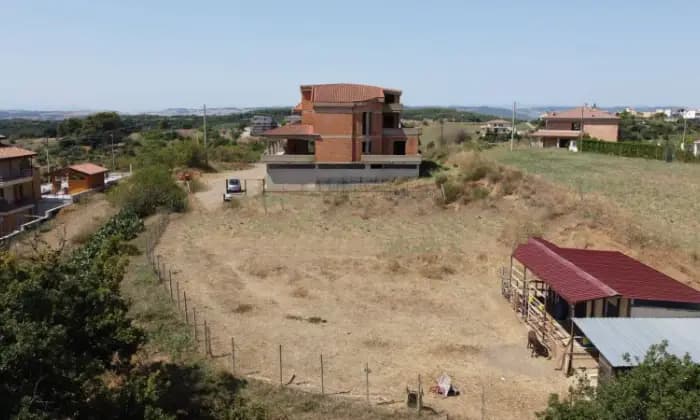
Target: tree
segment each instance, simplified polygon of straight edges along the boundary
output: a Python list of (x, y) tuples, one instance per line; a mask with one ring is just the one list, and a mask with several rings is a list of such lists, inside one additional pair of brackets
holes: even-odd
[(69, 118), (64, 120), (59, 124), (57, 129), (58, 135), (62, 137), (71, 135), (79, 133), (82, 128), (83, 124), (82, 120), (78, 118)]
[(663, 342), (658, 345), (652, 346), (638, 366), (626, 372), (621, 373), (618, 377), (602, 383), (595, 390), (584, 380), (571, 390), (571, 395), (562, 401), (556, 394), (551, 396), (546, 410), (537, 414), (540, 419), (552, 420), (577, 419), (606, 419), (615, 420), (638, 419), (642, 420), (649, 419), (662, 420), (667, 419), (688, 420), (700, 418), (700, 365), (694, 363), (688, 355), (682, 358), (670, 354), (666, 351), (668, 343)]

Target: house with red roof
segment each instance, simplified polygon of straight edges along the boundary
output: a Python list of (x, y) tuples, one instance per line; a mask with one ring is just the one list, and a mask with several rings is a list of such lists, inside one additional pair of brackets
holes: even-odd
[(65, 168), (54, 171), (50, 176), (52, 188), (54, 194), (64, 194), (74, 196), (90, 191), (98, 191), (105, 188), (105, 179), (108, 169), (92, 163), (87, 162), (78, 164), (71, 165)]
[(571, 346), (569, 352), (573, 355), (573, 337), (579, 335), (572, 320), (576, 319), (601, 317), (654, 318), (700, 317), (700, 292), (643, 263), (620, 252), (560, 247), (541, 238), (530, 238), (527, 243), (519, 245), (512, 254), (509, 268), (504, 271), (502, 278), (502, 292), (522, 319), (534, 329), (545, 343), (552, 346)]
[(38, 170), (34, 167), (33, 160), (36, 155), (33, 151), (0, 143), (0, 238), (8, 235), (19, 229), (21, 225), (32, 221), (37, 211), (37, 204), (41, 197), (40, 190), (40, 175)]
[(340, 83), (331, 84), (301, 85), (300, 90), (301, 100), (292, 112), (300, 116), (300, 120), (262, 133), (268, 144), (268, 149), (262, 160), (267, 164), (268, 183), (279, 184), (348, 183), (382, 181), (404, 177), (417, 177), (421, 160), (419, 149), (420, 129), (402, 127), (401, 119), (401, 91), (369, 85)]
[(585, 136), (601, 140), (614, 142), (618, 141), (619, 125), (619, 117), (606, 111), (595, 108), (585, 107), (579, 107), (573, 109), (548, 113), (543, 116), (544, 127), (531, 134), (537, 139), (541, 147), (553, 147), (570, 148), (576, 140)]

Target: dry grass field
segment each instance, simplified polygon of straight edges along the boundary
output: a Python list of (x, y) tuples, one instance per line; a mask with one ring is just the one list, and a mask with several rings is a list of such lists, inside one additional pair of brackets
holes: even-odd
[(414, 388), (420, 374), (427, 389), (442, 372), (450, 374), (463, 395), (446, 399), (427, 393), (426, 404), (455, 418), (479, 418), (483, 409), (487, 418), (528, 418), (545, 405), (549, 393), (566, 391), (569, 382), (557, 368), (558, 360), (532, 359), (525, 348), (526, 329), (500, 295), (497, 271), (506, 262), (514, 244), (532, 234), (542, 235), (562, 245), (622, 250), (686, 282), (698, 277), (697, 267), (686, 259), (676, 258), (661, 248), (640, 247), (627, 240), (633, 218), (601, 199), (557, 187), (536, 177), (522, 176), (512, 188), (492, 184), (489, 195), (479, 201), (461, 201), (445, 206), (435, 204), (436, 187), (431, 180), (394, 185), (394, 193), (280, 193), (246, 197), (229, 206), (213, 201), (222, 176), (205, 174), (204, 182), (211, 181), (210, 189), (192, 196), (192, 212), (173, 217), (156, 251), (173, 271), (173, 277), (188, 294), (189, 303), (212, 328), (214, 353), (222, 356), (230, 351), (230, 337), (236, 337), (238, 370), (250, 377), (278, 383), (279, 345), (283, 348), (283, 381), (298, 389), (315, 392), (320, 390), (319, 354), (325, 358), (325, 390), (361, 400), (365, 392), (365, 363), (369, 365), (370, 400), (398, 408), (404, 404), (406, 386)]
[(519, 149), (511, 154), (505, 147), (488, 150), (487, 155), (505, 164), (516, 167), (526, 172), (539, 175), (550, 181), (561, 184), (582, 195), (599, 196), (609, 201), (630, 214), (634, 223), (664, 247), (679, 247), (700, 257), (700, 165), (679, 163), (670, 164), (660, 161), (620, 157), (591, 153), (572, 153), (562, 150)]

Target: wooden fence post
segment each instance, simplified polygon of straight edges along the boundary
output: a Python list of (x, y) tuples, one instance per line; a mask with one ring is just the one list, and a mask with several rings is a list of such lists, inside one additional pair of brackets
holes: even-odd
[(181, 308), (180, 299), (180, 295), (179, 291), (180, 291), (179, 285), (179, 281), (176, 281), (176, 289), (177, 303), (177, 307), (179, 311)]
[(185, 318), (186, 324), (188, 324), (189, 319), (188, 315), (187, 300), (186, 291), (183, 291), (184, 308)]
[(283, 382), (282, 375), (282, 370), (283, 372), (282, 363), (282, 346), (280, 343), (279, 348), (279, 377), (280, 385), (282, 385), (282, 380)]
[(193, 307), (193, 322), (194, 338), (196, 344), (198, 340), (197, 324), (196, 317), (196, 307)]
[(170, 298), (172, 302), (173, 300), (173, 295), (172, 278), (172, 270), (169, 270), (169, 286)]
[(417, 410), (419, 414), (421, 413), (422, 409), (422, 385), (421, 376), (419, 373), (418, 378), (417, 399)]
[(231, 358), (232, 370), (232, 374), (235, 375), (235, 342), (234, 337), (231, 337)]
[(324, 355), (320, 354), (320, 362), (321, 382), (321, 391), (322, 395), (325, 395), (324, 382), (324, 369), (323, 356)]
[(203, 320), (204, 336), (204, 351), (205, 355), (208, 355), (207, 342), (208, 344), (208, 328), (206, 319)]
[(366, 378), (366, 399), (368, 403), (370, 402), (369, 397), (369, 376), (370, 370), (368, 366), (368, 364), (367, 362), (364, 370)]

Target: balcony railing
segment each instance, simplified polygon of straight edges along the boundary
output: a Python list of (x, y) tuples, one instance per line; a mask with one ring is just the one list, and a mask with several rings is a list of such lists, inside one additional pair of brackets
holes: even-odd
[(29, 178), (33, 177), (34, 173), (34, 168), (23, 168), (23, 169), (7, 172), (9, 173), (0, 173), (0, 183), (2, 183), (24, 178)]
[(397, 137), (408, 136), (416, 136), (421, 135), (422, 130), (419, 128), (383, 128), (383, 136)]
[(421, 155), (381, 155), (363, 154), (361, 157), (361, 162), (368, 163), (395, 163), (416, 164), (420, 164), (422, 157)]
[(401, 112), (403, 109), (403, 105), (400, 103), (385, 103), (383, 107), (383, 112)]
[(10, 203), (3, 199), (0, 199), (0, 213), (7, 213), (20, 208), (36, 204), (32, 199), (23, 199)]
[(261, 161), (265, 163), (297, 163), (301, 164), (306, 163), (311, 163), (315, 162), (315, 154), (266, 154), (262, 156)]

